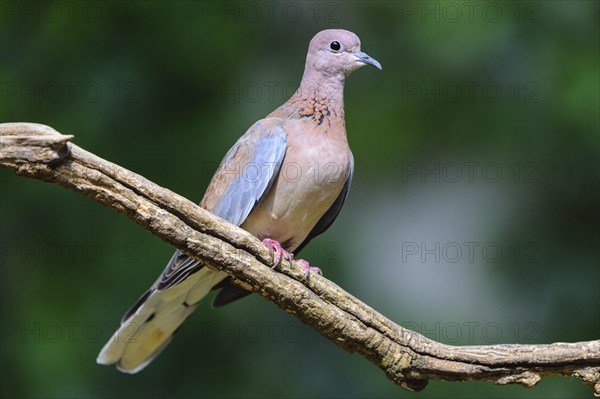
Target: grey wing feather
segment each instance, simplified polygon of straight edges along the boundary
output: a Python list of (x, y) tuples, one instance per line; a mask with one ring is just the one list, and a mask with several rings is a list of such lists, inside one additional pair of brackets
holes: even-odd
[[(235, 165), (234, 171), (239, 168), (240, 175), (230, 183), (216, 203), (211, 212), (237, 226), (241, 225), (252, 211), (260, 202), (269, 191), (277, 176), (284, 158), (287, 146), (287, 134), (279, 125), (255, 139), (256, 130), (262, 127), (258, 121), (247, 133), (238, 140), (228, 153), (223, 163), (227, 165), (232, 159), (241, 145), (250, 145), (254, 147), (250, 158), (242, 165)], [(194, 259), (177, 250), (174, 254), (163, 272), (149, 293), (155, 289), (164, 290), (178, 284), (190, 275), (201, 269), (203, 265)], [(133, 314), (139, 305), (135, 304), (126, 315)], [(147, 292), (141, 299), (145, 298)]]
[(255, 144), (254, 152), (251, 158), (246, 164), (241, 166), (241, 173), (234, 182), (229, 185), (212, 210), (213, 213), (238, 226), (242, 224), (251, 212), (260, 202), (268, 192), (274, 182), (283, 161), (287, 144), (287, 135), (281, 128), (271, 134), (260, 137)]

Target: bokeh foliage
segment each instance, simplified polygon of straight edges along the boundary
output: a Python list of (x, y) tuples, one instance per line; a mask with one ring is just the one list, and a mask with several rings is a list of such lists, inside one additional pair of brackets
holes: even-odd
[[(347, 129), (357, 166), (348, 204), (332, 228), (307, 248), (302, 256), (324, 269), (325, 275), (394, 320), (444, 342), (457, 344), (536, 343), (597, 339), (600, 334), (599, 289), (599, 3), (594, 1), (468, 2), (441, 1), (261, 2), (55, 2), (1, 1), (0, 122), (26, 121), (48, 124), (63, 133), (75, 134), (74, 143), (192, 199), (199, 199), (221, 157), (248, 126), (287, 99), (301, 78), (307, 44), (314, 32), (338, 26), (358, 33), (365, 51), (383, 63), (383, 72), (367, 67), (355, 73), (346, 84)], [(204, 305), (189, 319), (169, 348), (145, 371), (133, 377), (95, 364), (95, 356), (116, 326), (122, 313), (156, 278), (173, 249), (115, 212), (56, 186), (26, 180), (1, 169), (0, 396), (5, 397), (99, 398), (136, 397), (568, 397), (591, 396), (591, 391), (573, 378), (549, 378), (533, 390), (480, 383), (432, 383), (422, 394), (403, 392), (363, 358), (347, 354), (256, 295), (215, 312)]]

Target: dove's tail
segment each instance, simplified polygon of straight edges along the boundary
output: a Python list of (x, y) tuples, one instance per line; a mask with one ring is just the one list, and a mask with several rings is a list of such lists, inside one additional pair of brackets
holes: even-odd
[(115, 364), (120, 371), (133, 374), (143, 369), (168, 345), (176, 331), (185, 320), (195, 309), (200, 301), (213, 287), (227, 276), (225, 273), (215, 271), (204, 267), (194, 273), (187, 276), (183, 281), (163, 290), (155, 288), (156, 284), (143, 295), (125, 315), (121, 325), (97, 356), (97, 363), (106, 365)]

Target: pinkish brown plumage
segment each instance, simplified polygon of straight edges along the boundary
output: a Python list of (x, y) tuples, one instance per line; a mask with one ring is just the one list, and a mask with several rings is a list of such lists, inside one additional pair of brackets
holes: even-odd
[[(278, 259), (300, 251), (311, 239), (325, 231), (337, 216), (344, 202), (352, 179), (353, 161), (345, 129), (343, 92), (346, 76), (367, 63), (381, 69), (380, 63), (360, 51), (360, 40), (354, 33), (344, 30), (332, 29), (319, 32), (310, 42), (302, 81), (299, 88), (289, 100), (266, 117), (252, 125), (227, 153), (212, 179), (200, 204), (204, 208), (245, 229), (263, 241)], [(97, 360), (100, 364), (116, 364), (120, 371), (135, 373), (150, 363), (171, 340), (174, 332), (193, 311), (201, 299), (213, 288), (221, 288), (214, 302), (214, 306), (221, 306), (250, 293), (231, 285), (225, 273), (211, 270), (177, 250), (166, 268), (153, 285), (124, 316), (121, 326), (101, 351)], [(307, 272), (313, 270), (306, 261), (300, 260)]]

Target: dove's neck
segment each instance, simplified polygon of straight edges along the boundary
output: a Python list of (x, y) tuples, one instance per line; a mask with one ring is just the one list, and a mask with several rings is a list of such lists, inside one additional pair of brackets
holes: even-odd
[(290, 102), (304, 101), (324, 104), (342, 114), (344, 106), (344, 83), (345, 77), (342, 75), (324, 76), (313, 71), (305, 71), (300, 86), (291, 98)]

